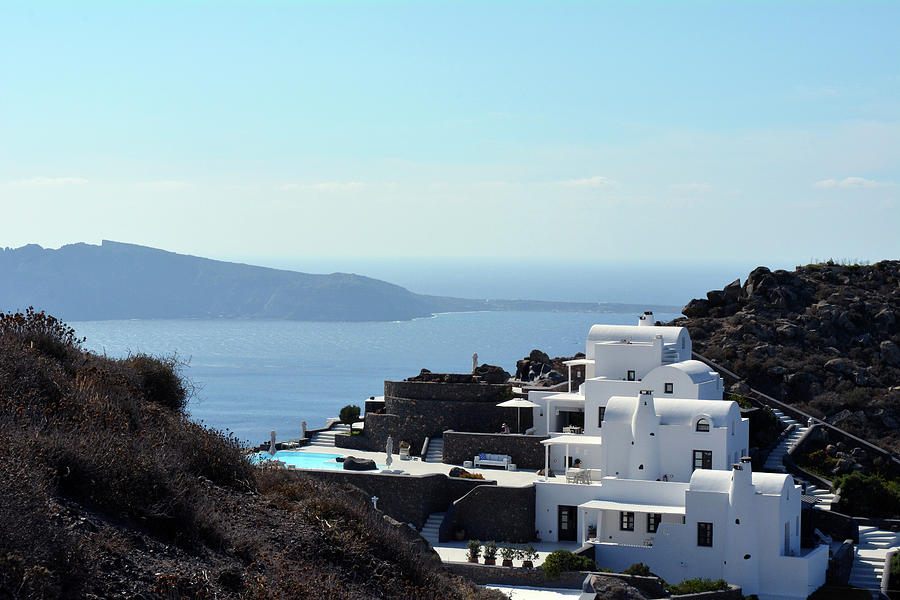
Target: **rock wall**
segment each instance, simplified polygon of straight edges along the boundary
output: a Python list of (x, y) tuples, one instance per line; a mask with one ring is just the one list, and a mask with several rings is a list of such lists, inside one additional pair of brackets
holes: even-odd
[(544, 449), (541, 441), (548, 439), (548, 436), (519, 435), (515, 434), (477, 433), (458, 431), (446, 431), (443, 435), (443, 462), (450, 464), (461, 464), (465, 461), (471, 461), (475, 455), (482, 453), (505, 454), (511, 456), (518, 470), (536, 470), (544, 467)]
[[(455, 500), (464, 496), (474, 488), (496, 486), (496, 482), (451, 478), (444, 475), (434, 475), (414, 476), (408, 475), (342, 471), (316, 470), (295, 473), (299, 477), (307, 477), (344, 485), (351, 485), (360, 489), (369, 497), (378, 496), (377, 508), (397, 520), (406, 523), (411, 523), (420, 529), (431, 513), (447, 511)], [(532, 529), (534, 519), (532, 514)]]
[(484, 485), (476, 487), (454, 503), (441, 530), (449, 532), (464, 530), (467, 539), (493, 540), (498, 542), (525, 543), (533, 541), (535, 537), (535, 504), (536, 492), (534, 486), (522, 487), (505, 487)]
[[(406, 441), (410, 443), (412, 453), (418, 455), (426, 438), (441, 437), (446, 429), (481, 432), (499, 432), (504, 421), (512, 428), (516, 428), (517, 408), (497, 408), (496, 404), (512, 397), (511, 387), (507, 384), (492, 384), (481, 382), (478, 377), (462, 374), (428, 374), (428, 380), (385, 381), (385, 401), (381, 414), (366, 413), (364, 434), (353, 440), (343, 439), (349, 436), (337, 436), (336, 444), (340, 447), (374, 451), (383, 450), (388, 434), (395, 442)], [(523, 430), (532, 426), (532, 410), (521, 410), (521, 426)]]

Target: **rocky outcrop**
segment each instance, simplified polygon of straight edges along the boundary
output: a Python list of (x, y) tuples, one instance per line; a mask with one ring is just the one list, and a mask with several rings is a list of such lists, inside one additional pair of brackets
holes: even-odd
[(792, 271), (755, 268), (741, 286), (739, 279), (719, 290), (710, 291), (705, 298), (691, 300), (682, 312), (687, 317), (672, 323), (688, 327), (696, 351), (744, 376), (752, 386), (893, 451), (900, 451), (900, 435), (896, 427), (900, 419), (900, 261), (883, 261), (871, 266), (824, 264), (803, 266)]
[[(556, 357), (552, 359), (544, 352), (534, 348), (526, 358), (517, 361), (515, 379), (536, 386), (552, 386), (567, 380), (567, 368), (562, 362), (572, 358)], [(577, 353), (574, 358), (584, 358), (584, 353)], [(575, 379), (573, 373), (573, 385)]]

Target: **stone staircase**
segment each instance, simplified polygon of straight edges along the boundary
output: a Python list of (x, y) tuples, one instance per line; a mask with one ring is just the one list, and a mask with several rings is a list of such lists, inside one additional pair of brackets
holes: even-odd
[(866, 589), (871, 591), (874, 598), (879, 597), (886, 553), (892, 548), (900, 546), (900, 536), (895, 532), (880, 530), (872, 526), (861, 526), (859, 528), (859, 543), (856, 549), (849, 582), (852, 586)]
[(442, 456), (443, 442), (442, 438), (439, 437), (435, 438), (431, 438), (429, 442), (425, 458), (424, 457), (425, 462), (442, 462)]
[(433, 546), (437, 544), (439, 539), (439, 529), (442, 523), (446, 513), (432, 513), (427, 519), (420, 532), (423, 538), (429, 542)]
[[(789, 427), (794, 426), (793, 430), (771, 451), (764, 465), (764, 469), (771, 472), (786, 473), (783, 463), (783, 457), (800, 439), (809, 428), (801, 424), (778, 409), (772, 409), (775, 416)], [(806, 495), (816, 497), (820, 502), (814, 506), (822, 510), (830, 510), (835, 495), (829, 490), (823, 489), (794, 475), (795, 482), (804, 486)]]
[(346, 434), (350, 432), (350, 426), (342, 423), (336, 423), (328, 430), (315, 433), (306, 447), (307, 448), (333, 449), (335, 446), (334, 442), (336, 434)]

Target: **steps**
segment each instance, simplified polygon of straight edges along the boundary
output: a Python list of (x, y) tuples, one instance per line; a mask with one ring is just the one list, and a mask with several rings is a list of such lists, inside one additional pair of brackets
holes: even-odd
[(332, 449), (335, 447), (334, 440), (336, 434), (346, 434), (350, 432), (350, 426), (342, 423), (336, 423), (328, 430), (315, 433), (312, 437), (310, 441), (305, 447), (308, 448)]
[(442, 456), (443, 442), (442, 438), (438, 437), (436, 438), (431, 438), (429, 442), (425, 458), (425, 462), (442, 462)]
[(849, 582), (852, 586), (871, 590), (874, 598), (880, 592), (885, 556), (891, 548), (900, 546), (900, 535), (893, 532), (881, 530), (871, 526), (859, 526), (859, 533), (860, 540), (856, 550)]
[(442, 523), (446, 513), (432, 513), (427, 519), (420, 532), (423, 538), (429, 542), (433, 546), (438, 545), (439, 533), (439, 528)]
[[(784, 456), (800, 439), (804, 434), (809, 429), (778, 409), (773, 409), (773, 414), (788, 427), (793, 425), (794, 429), (771, 451), (764, 465), (764, 470), (772, 472), (787, 473), (782, 461)], [(835, 495), (830, 491), (822, 489), (794, 475), (795, 481), (805, 487), (805, 494), (816, 497), (819, 501), (815, 506), (821, 510), (830, 510)]]

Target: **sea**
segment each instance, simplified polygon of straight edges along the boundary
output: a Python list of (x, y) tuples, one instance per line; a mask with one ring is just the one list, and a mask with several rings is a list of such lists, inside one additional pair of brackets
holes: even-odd
[[(438, 314), (428, 318), (397, 322), (318, 322), (227, 320), (113, 320), (70, 323), (89, 350), (116, 358), (136, 353), (178, 357), (183, 362), (182, 373), (195, 389), (187, 407), (192, 419), (214, 428), (224, 430), (253, 445), (266, 441), (273, 429), (280, 440), (300, 436), (302, 420), (311, 428), (323, 426), (329, 417), (336, 417), (343, 406), (353, 404), (362, 407), (367, 397), (383, 395), (383, 381), (404, 379), (418, 374), (423, 367), (433, 372), (471, 373), (473, 352), (478, 354), (478, 362), (497, 365), (514, 374), (516, 362), (537, 348), (552, 356), (570, 356), (584, 351), (587, 334), (593, 323), (636, 324), (638, 314), (539, 312), (472, 312)], [(655, 319), (667, 321), (680, 315), (657, 313)]]

